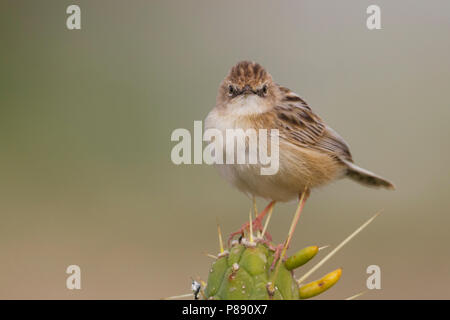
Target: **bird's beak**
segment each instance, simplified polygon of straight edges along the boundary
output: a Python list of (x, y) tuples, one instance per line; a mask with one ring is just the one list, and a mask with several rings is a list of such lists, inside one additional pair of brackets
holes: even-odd
[(246, 85), (243, 89), (243, 94), (246, 95), (253, 94), (253, 92), (252, 88), (248, 85)]

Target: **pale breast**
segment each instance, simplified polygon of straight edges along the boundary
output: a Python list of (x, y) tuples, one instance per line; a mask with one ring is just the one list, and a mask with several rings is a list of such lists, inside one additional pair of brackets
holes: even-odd
[[(271, 200), (282, 201), (288, 201), (296, 199), (306, 186), (313, 188), (323, 185), (343, 175), (343, 168), (333, 159), (328, 155), (318, 151), (297, 146), (292, 144), (287, 141), (280, 140), (279, 149), (279, 169), (277, 173), (273, 175), (261, 175), (261, 164), (226, 164), (216, 165), (221, 175), (229, 182), (238, 189), (248, 195), (253, 195)], [(246, 130), (250, 128), (259, 129), (260, 123), (254, 121), (254, 114), (250, 115), (238, 114), (234, 112), (227, 112), (215, 108), (210, 112), (205, 120), (205, 130), (211, 128), (219, 129), (225, 137), (227, 129), (241, 129)], [(246, 144), (245, 151), (248, 157), (250, 151)], [(224, 155), (228, 152), (224, 146)], [(250, 108), (255, 108), (255, 106), (250, 106)]]

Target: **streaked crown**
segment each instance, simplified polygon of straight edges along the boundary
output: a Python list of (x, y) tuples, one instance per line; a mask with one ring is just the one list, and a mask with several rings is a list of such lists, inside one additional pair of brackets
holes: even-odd
[(271, 76), (265, 70), (261, 65), (255, 62), (246, 61), (242, 61), (233, 66), (227, 78), (231, 83), (237, 87), (242, 88), (248, 86), (252, 89), (255, 90), (260, 87), (264, 84), (271, 81)]

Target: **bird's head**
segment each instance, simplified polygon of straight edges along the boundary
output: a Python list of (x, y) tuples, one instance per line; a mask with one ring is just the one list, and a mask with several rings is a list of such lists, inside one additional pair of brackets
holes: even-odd
[(275, 83), (273, 83), (271, 75), (259, 64), (255, 62), (245, 61), (241, 61), (231, 68), (230, 72), (220, 85), (218, 96), (218, 102), (226, 104), (238, 104), (244, 106), (248, 102), (252, 101), (263, 105), (267, 104), (268, 105), (277, 98), (278, 89)]

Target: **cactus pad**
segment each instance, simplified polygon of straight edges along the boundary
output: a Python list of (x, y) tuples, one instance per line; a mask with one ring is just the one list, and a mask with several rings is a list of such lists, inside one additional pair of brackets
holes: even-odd
[(276, 279), (272, 279), (274, 271), (271, 267), (274, 257), (274, 251), (269, 248), (267, 244), (261, 243), (253, 245), (247, 245), (244, 240), (242, 243), (234, 243), (229, 253), (226, 250), (213, 264), (209, 274), (207, 286), (205, 290), (206, 298), (211, 299), (240, 300), (247, 299), (254, 300), (269, 299), (271, 296), (269, 293), (268, 286), (271, 281), (275, 281), (275, 290), (272, 295), (273, 299), (298, 299), (299, 295), (298, 286), (291, 272), (283, 265), (280, 266)]

